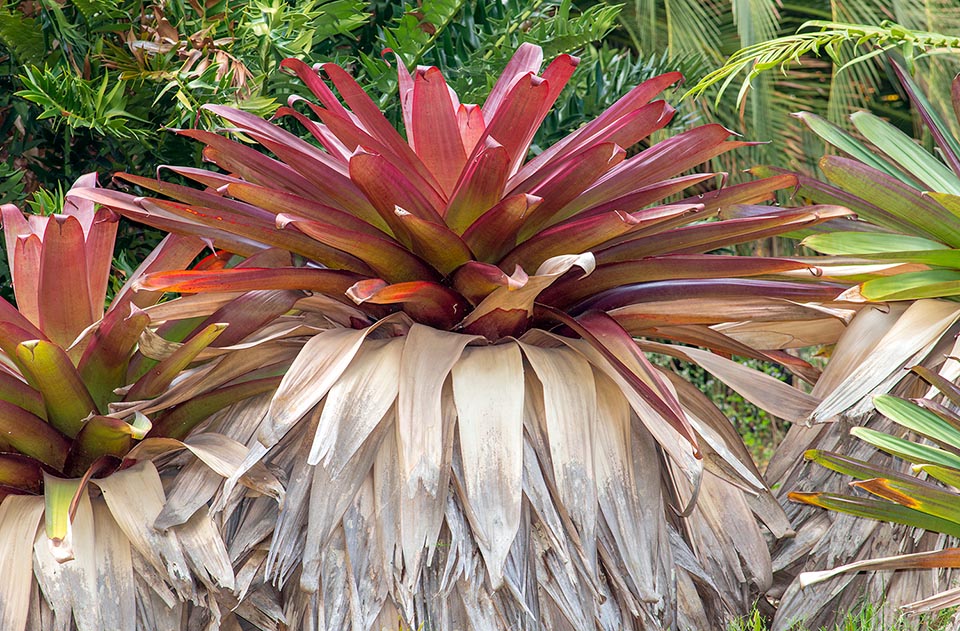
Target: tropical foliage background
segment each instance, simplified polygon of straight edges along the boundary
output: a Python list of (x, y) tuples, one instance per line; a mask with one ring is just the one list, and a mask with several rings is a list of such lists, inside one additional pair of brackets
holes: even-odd
[(827, 624), (866, 601), (880, 602), (881, 617), (934, 612), (956, 605), (958, 453), (957, 335), (960, 317), (960, 144), (956, 112), (960, 6), (952, 0), (777, 2), (772, 0), (607, 2), (426, 0), (414, 4), (374, 0), (6, 0), (0, 7), (0, 193), (6, 249), (0, 321), (0, 537), (3, 574), (21, 577), (0, 589), (3, 628), (445, 628), (468, 624), (481, 628), (714, 628), (750, 611), (776, 629)]

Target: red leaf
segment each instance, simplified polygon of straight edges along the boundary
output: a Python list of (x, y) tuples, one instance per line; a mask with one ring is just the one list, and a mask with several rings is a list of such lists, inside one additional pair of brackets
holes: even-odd
[(655, 96), (674, 83), (682, 79), (682, 75), (676, 71), (655, 77), (637, 86), (594, 120), (575, 131), (559, 142), (554, 144), (528, 163), (511, 179), (510, 186), (512, 187), (545, 168), (547, 164), (561, 161), (584, 147), (608, 140), (609, 133), (620, 128), (620, 119), (646, 104)]
[(549, 223), (557, 213), (603, 179), (607, 173), (615, 173), (617, 166), (624, 161), (626, 154), (622, 148), (612, 143), (600, 143), (582, 152), (560, 166), (554, 174), (529, 192), (545, 200), (538, 206), (524, 224), (519, 236), (522, 241)]
[(55, 215), (47, 223), (41, 250), (38, 291), (38, 303), (40, 327), (53, 342), (64, 348), (69, 347), (83, 330), (101, 316), (99, 312), (93, 313), (92, 309), (83, 230), (78, 220), (73, 216)]
[(358, 304), (369, 302), (375, 304), (402, 304), (404, 311), (417, 321), (441, 329), (452, 329), (467, 313), (468, 305), (461, 295), (444, 286), (434, 282), (418, 281), (400, 283), (389, 285), (378, 279), (357, 283), (346, 292)]
[(165, 291), (184, 293), (229, 292), (267, 290), (299, 290), (316, 292), (336, 298), (344, 295), (347, 289), (362, 278), (359, 275), (344, 271), (307, 268), (291, 268), (234, 268), (209, 272), (205, 271), (172, 271), (147, 274), (137, 282), (137, 290)]
[(433, 205), (424, 195), (423, 191), (412, 184), (408, 178), (391, 161), (380, 155), (357, 151), (350, 160), (350, 175), (396, 236), (405, 245), (409, 245), (406, 234), (395, 213), (397, 205), (424, 220), (442, 224), (444, 222)]
[(459, 179), (467, 158), (460, 135), (460, 130), (453, 104), (451, 100), (448, 87), (439, 69), (431, 67), (423, 71), (417, 71), (414, 81), (412, 112), (412, 127), (408, 129), (413, 148), (424, 163), (436, 178), (445, 196), (450, 197)]
[(474, 152), (445, 211), (445, 220), (448, 226), (458, 234), (463, 234), (477, 218), (490, 209), (500, 201), (509, 172), (510, 158), (505, 148), (500, 144), (491, 142), (488, 146)]
[(383, 238), (347, 230), (323, 223), (282, 214), (277, 216), (277, 223), (279, 227), (293, 226), (302, 233), (330, 247), (351, 252), (370, 267), (374, 273), (392, 282), (434, 278), (436, 274), (431, 267), (398, 243), (385, 236)]
[(496, 262), (517, 243), (517, 234), (531, 212), (542, 202), (541, 198), (532, 195), (520, 194), (505, 198), (477, 219), (464, 234), (464, 239), (480, 261)]
[(542, 262), (551, 257), (567, 253), (590, 251), (618, 237), (642, 230), (677, 217), (691, 214), (703, 208), (698, 205), (674, 205), (647, 209), (633, 214), (617, 212), (603, 214), (565, 223), (543, 231), (514, 248), (499, 264), (506, 269), (518, 265), (528, 269), (536, 269)]
[[(514, 173), (520, 164), (525, 160), (533, 137), (546, 114), (545, 106), (550, 96), (550, 87), (548, 83), (530, 72), (516, 81), (493, 116), (489, 118), (484, 137), (492, 139), (503, 145), (510, 157), (510, 173)], [(484, 140), (478, 141), (478, 147), (483, 146)]]

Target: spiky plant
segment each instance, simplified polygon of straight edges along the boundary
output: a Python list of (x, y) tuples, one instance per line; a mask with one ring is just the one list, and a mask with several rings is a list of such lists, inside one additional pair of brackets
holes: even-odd
[[(119, 216), (73, 195), (70, 191), (60, 215), (24, 215), (13, 205), (0, 206), (8, 255), (14, 279), (17, 308), (0, 299), (0, 571), (0, 626), (4, 629), (167, 629), (222, 618), (218, 603), (234, 603), (235, 575), (218, 526), (202, 506), (213, 493), (208, 480), (231, 475), (245, 458), (247, 434), (222, 419), (214, 421), (217, 432), (190, 433), (220, 409), (247, 398), (273, 392), (293, 353), (260, 337), (269, 323), (274, 337), (304, 332), (304, 321), (280, 318), (304, 294), (296, 291), (254, 292), (211, 300), (186, 298), (156, 305), (161, 294), (130, 290), (144, 273), (187, 267), (206, 245), (199, 239), (169, 235), (104, 309)], [(243, 483), (256, 492), (279, 496), (283, 490), (275, 476), (259, 466)], [(160, 476), (176, 473), (182, 464), (203, 484), (189, 495)], [(97, 183), (93, 173), (78, 180), (77, 186), (89, 188)], [(195, 464), (169, 456), (180, 451), (197, 457)]]
[[(949, 535), (953, 541), (960, 537), (960, 517), (957, 486), (960, 481), (960, 416), (956, 413), (960, 402), (960, 389), (954, 382), (959, 372), (955, 357), (937, 372), (915, 365), (912, 371), (932, 386), (925, 397), (909, 400), (888, 395), (879, 395), (872, 401), (882, 415), (895, 423), (900, 432), (883, 432), (865, 427), (854, 427), (850, 432), (857, 438), (893, 456), (910, 463), (913, 475), (906, 475), (897, 469), (822, 450), (810, 450), (805, 453), (806, 459), (854, 479), (849, 486), (867, 492), (870, 496), (847, 493), (812, 492), (790, 492), (790, 500), (868, 518), (902, 524), (927, 531)], [(960, 547), (948, 548), (860, 561), (827, 570), (805, 572), (798, 577), (802, 586), (818, 583), (843, 573), (870, 570), (960, 567)], [(952, 587), (927, 594), (921, 601), (908, 604), (905, 609), (910, 612), (934, 611), (955, 606), (960, 602), (960, 590)], [(904, 429), (926, 440), (917, 440), (902, 436)]]
[[(538, 75), (543, 59), (538, 46), (522, 45), (482, 106), (460, 104), (436, 68), (398, 69), (405, 139), (340, 66), (321, 66), (342, 101), (314, 69), (294, 59), (285, 62), (320, 102), (295, 99), (278, 114), (297, 119), (317, 144), (240, 110), (211, 106), (230, 126), (224, 135), (188, 130), (179, 132), (205, 143), (204, 156), (221, 171), (167, 167), (204, 190), (122, 173), (120, 177), (168, 199), (91, 188), (79, 194), (152, 226), (201, 237), (239, 256), (257, 256), (278, 250), (294, 253), (298, 265), (147, 274), (136, 282), (140, 290), (186, 292), (297, 289), (313, 293), (297, 307), (341, 323), (307, 340), (270, 403), (243, 469), (266, 460), (287, 470), (286, 499), (272, 528), (269, 508), (260, 504), (236, 530), (245, 575), (269, 576), (277, 582), (276, 604), (261, 601), (261, 628), (379, 628), (400, 623), (411, 628), (521, 628), (546, 624), (560, 628), (706, 628), (748, 605), (750, 590), (764, 590), (771, 576), (767, 548), (753, 513), (779, 538), (790, 529), (728, 420), (690, 384), (648, 362), (647, 351), (701, 363), (786, 418), (805, 416), (814, 403), (800, 391), (703, 349), (653, 341), (676, 340), (733, 354), (781, 361), (812, 380), (813, 368), (777, 349), (759, 353), (709, 326), (744, 320), (819, 320), (842, 286), (817, 283), (807, 263), (708, 254), (718, 248), (847, 215), (835, 205), (794, 209), (758, 206), (744, 219), (718, 220), (736, 204), (758, 204), (797, 179), (779, 176), (665, 203), (717, 174), (687, 172), (710, 158), (743, 145), (718, 125), (701, 126), (650, 146), (643, 140), (669, 122), (674, 110), (654, 97), (681, 77), (669, 73), (634, 88), (600, 117), (528, 161), (531, 139), (578, 62), (563, 54)], [(787, 281), (778, 275), (799, 270), (806, 277)]]
[[(811, 230), (803, 243), (827, 256), (806, 262), (818, 265), (826, 278), (855, 280), (858, 284), (843, 294), (843, 299), (879, 303), (861, 310), (831, 354), (831, 361), (811, 394), (821, 400), (811, 415), (812, 426), (794, 425), (766, 470), (767, 481), (778, 486), (783, 497), (809, 498), (811, 493), (841, 494), (847, 481), (829, 470), (806, 463), (801, 456), (810, 449), (837, 453), (907, 477), (909, 464), (876, 450), (872, 444), (849, 437), (851, 427), (859, 434), (904, 432), (891, 418), (874, 410), (874, 396), (892, 394), (907, 398), (920, 397), (927, 388), (908, 368), (918, 365), (932, 375), (951, 368), (947, 356), (955, 355), (960, 305), (955, 301), (960, 283), (960, 219), (960, 142), (899, 61), (892, 64), (937, 150), (933, 153), (892, 125), (864, 111), (850, 117), (859, 137), (806, 112), (797, 115), (810, 129), (839, 151), (819, 161), (824, 180), (798, 175), (798, 195), (806, 201), (843, 204), (858, 214), (858, 219), (828, 223)], [(770, 594), (780, 601), (774, 628), (787, 629), (801, 620), (810, 627), (830, 623), (838, 611), (848, 611), (865, 594), (891, 608), (925, 598), (935, 591), (937, 582), (949, 583), (952, 573), (833, 574), (830, 581), (807, 585), (799, 578), (804, 571), (817, 571), (867, 559), (935, 550), (947, 545), (943, 538), (916, 528), (911, 530), (814, 509), (808, 504), (791, 504), (785, 508), (799, 534), (794, 545), (781, 545), (774, 551), (775, 585)], [(772, 176), (783, 171), (760, 169), (756, 172)], [(891, 518), (900, 509), (889, 508)]]

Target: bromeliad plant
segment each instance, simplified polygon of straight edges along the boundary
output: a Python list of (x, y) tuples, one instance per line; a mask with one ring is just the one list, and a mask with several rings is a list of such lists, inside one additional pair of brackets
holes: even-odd
[[(692, 385), (650, 365), (644, 350), (702, 363), (781, 416), (802, 418), (816, 402), (795, 389), (705, 350), (633, 338), (676, 340), (733, 354), (779, 360), (808, 378), (816, 376), (810, 366), (778, 350), (760, 353), (709, 326), (748, 319), (788, 321), (825, 318), (823, 306), (844, 287), (815, 282), (810, 264), (709, 254), (719, 248), (847, 215), (835, 205), (792, 209), (756, 206), (747, 218), (717, 222), (719, 210), (762, 202), (797, 179), (783, 175), (703, 194), (714, 174), (687, 172), (713, 157), (743, 145), (717, 124), (699, 127), (655, 144), (644, 140), (668, 124), (674, 109), (654, 97), (681, 78), (677, 73), (657, 77), (633, 89), (601, 116), (528, 161), (533, 136), (578, 63), (563, 54), (538, 75), (543, 58), (538, 46), (522, 45), (482, 106), (461, 104), (436, 68), (398, 69), (405, 139), (343, 68), (325, 63), (321, 73), (297, 60), (283, 62), (314, 94), (318, 102), (295, 99), (277, 115), (297, 120), (316, 142), (305, 141), (276, 124), (228, 107), (209, 106), (230, 125), (223, 135), (187, 129), (180, 132), (205, 144), (204, 156), (221, 170), (165, 167), (202, 189), (126, 174), (118, 177), (164, 197), (147, 197), (91, 188), (77, 193), (151, 226), (202, 238), (243, 258), (277, 250), (293, 253), (297, 265), (146, 274), (135, 283), (140, 290), (200, 293), (297, 289), (313, 294), (297, 306), (342, 324), (306, 340), (269, 406), (242, 471), (265, 459), (286, 469), (290, 483), (267, 552), (255, 546), (269, 512), (252, 508), (237, 533), (245, 543), (244, 571), (274, 577), (287, 628), (377, 628), (402, 622), (412, 628), (514, 628), (541, 623), (579, 628), (706, 626), (748, 605), (745, 587), (769, 585), (770, 559), (753, 511), (780, 537), (790, 529), (730, 423)], [(807, 278), (789, 281), (779, 275), (800, 269)], [(695, 185), (699, 194), (666, 204)]]
[[(913, 372), (932, 386), (926, 397), (910, 400), (888, 395), (877, 396), (874, 401), (877, 410), (902, 429), (927, 440), (923, 442), (864, 427), (855, 427), (850, 431), (854, 436), (891, 455), (910, 463), (915, 476), (829, 451), (809, 450), (804, 456), (809, 460), (855, 479), (849, 486), (868, 492), (871, 496), (816, 492), (790, 492), (789, 498), (795, 501), (863, 517), (896, 523), (960, 538), (960, 492), (960, 416), (956, 411), (960, 405), (960, 390), (952, 380), (958, 376), (957, 360), (951, 358), (939, 373), (922, 366), (913, 367)], [(950, 548), (855, 562), (829, 570), (805, 572), (798, 577), (802, 586), (827, 580), (842, 573), (868, 570), (960, 567), (960, 548)], [(904, 607), (907, 611), (920, 612), (943, 609), (960, 603), (960, 589), (951, 588)]]
[[(883, 307), (862, 309), (832, 354), (830, 363), (812, 394), (822, 399), (812, 414), (813, 427), (793, 427), (767, 470), (768, 480), (799, 501), (847, 510), (921, 527), (930, 522), (926, 516), (881, 501), (836, 496), (838, 477), (826, 470), (804, 464), (800, 455), (813, 446), (814, 461), (832, 467), (856, 466), (864, 477), (884, 477), (899, 484), (911, 479), (902, 462), (891, 459), (859, 441), (846, 438), (848, 423), (855, 424), (854, 435), (863, 439), (901, 430), (890, 423), (903, 418), (889, 413), (892, 400), (883, 395), (912, 396), (921, 385), (915, 374), (904, 369), (918, 365), (922, 375), (936, 374), (958, 350), (954, 344), (960, 312), (960, 257), (960, 143), (898, 60), (892, 60), (893, 67), (937, 148), (933, 153), (889, 123), (863, 111), (850, 117), (859, 137), (806, 112), (797, 116), (814, 132), (839, 151), (819, 162), (825, 181), (798, 175), (798, 193), (806, 202), (842, 204), (857, 213), (858, 221), (846, 219), (813, 228), (803, 244), (827, 256), (815, 260), (826, 278), (857, 281), (840, 299), (864, 302), (888, 301)], [(818, 533), (797, 538), (807, 544), (775, 550), (774, 563), (784, 569), (786, 592), (781, 596), (775, 628), (787, 628), (802, 620), (807, 627), (828, 624), (836, 611), (841, 611), (869, 589), (894, 605), (928, 597), (930, 586), (919, 574), (896, 576), (888, 592), (888, 579), (849, 575), (813, 587), (798, 570), (828, 567), (873, 556), (894, 557), (919, 550), (928, 552), (944, 545), (933, 537), (905, 536), (891, 529), (795, 505), (786, 509), (799, 533)], [(931, 564), (949, 557), (932, 554), (924, 561)], [(910, 490), (900, 497), (906, 507), (912, 503)], [(759, 169), (755, 172), (768, 176), (784, 172)], [(892, 568), (897, 563), (888, 559), (879, 567)], [(881, 489), (871, 481), (864, 489)], [(932, 486), (917, 480), (918, 489)]]
[[(160, 472), (177, 471), (156, 458), (185, 449), (223, 477), (233, 473), (248, 452), (228, 427), (190, 437), (192, 430), (223, 407), (275, 389), (293, 354), (251, 334), (262, 335), (268, 323), (275, 338), (293, 330), (302, 335), (304, 322), (281, 319), (303, 293), (292, 291), (233, 294), (215, 302), (183, 299), (155, 305), (161, 294), (131, 291), (132, 283), (148, 272), (187, 267), (205, 246), (201, 240), (169, 235), (104, 309), (118, 218), (114, 212), (73, 196), (70, 191), (61, 214), (24, 216), (14, 205), (2, 205), (3, 230), (14, 279), (17, 308), (0, 299), (0, 567), (5, 578), (0, 586), (0, 627), (17, 631), (33, 620), (35, 628), (127, 630), (173, 628), (188, 614), (195, 624), (221, 617), (217, 601), (231, 602), (235, 581), (231, 560), (217, 528), (208, 513), (167, 504)], [(258, 492), (277, 496), (283, 491), (274, 475), (261, 469), (243, 482)], [(79, 179), (77, 187), (96, 186), (94, 174)]]

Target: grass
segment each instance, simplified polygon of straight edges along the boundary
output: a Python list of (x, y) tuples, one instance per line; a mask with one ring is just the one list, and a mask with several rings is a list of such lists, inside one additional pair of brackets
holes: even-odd
[[(902, 614), (892, 621), (885, 618), (883, 611), (874, 605), (867, 603), (859, 611), (848, 613), (842, 620), (831, 627), (821, 627), (815, 630), (800, 626), (794, 627), (789, 631), (914, 631), (918, 629), (929, 631), (941, 631), (947, 629), (957, 608), (951, 608), (936, 613), (908, 617)], [(733, 622), (726, 631), (770, 631), (769, 622), (755, 609), (750, 615)]]

